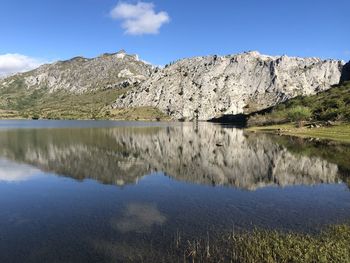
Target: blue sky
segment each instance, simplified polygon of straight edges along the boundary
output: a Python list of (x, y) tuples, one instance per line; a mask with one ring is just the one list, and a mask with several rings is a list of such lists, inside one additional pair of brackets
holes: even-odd
[(2, 0), (0, 6), (0, 55), (9, 54), (21, 54), (24, 60), (34, 58), (34, 62), (68, 59), (78, 55), (93, 57), (105, 52), (114, 52), (124, 48), (128, 53), (137, 53), (143, 59), (157, 65), (162, 65), (179, 58), (213, 54), (223, 55), (251, 50), (257, 50), (264, 54), (279, 55), (286, 54), (292, 56), (311, 56), (350, 60), (350, 24), (349, 20), (350, 0), (342, 0), (219, 0), (215, 1), (193, 0), (156, 0), (130, 1), (106, 0)]

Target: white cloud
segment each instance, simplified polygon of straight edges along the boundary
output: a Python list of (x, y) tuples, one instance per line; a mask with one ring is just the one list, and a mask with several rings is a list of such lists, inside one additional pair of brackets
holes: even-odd
[(155, 11), (155, 7), (153, 3), (139, 2), (135, 4), (131, 4), (123, 2), (119, 2), (111, 11), (110, 14), (113, 19), (118, 19), (122, 20), (122, 26), (125, 30), (125, 33), (132, 35), (153, 34), (158, 34), (161, 26), (166, 23), (170, 22), (170, 18), (167, 12), (162, 11), (157, 13)]
[(2, 77), (10, 75), (15, 73), (28, 71), (33, 69), (36, 68), (44, 63), (42, 60), (34, 58), (19, 54), (2, 54), (4, 55), (0, 55), (0, 77)]

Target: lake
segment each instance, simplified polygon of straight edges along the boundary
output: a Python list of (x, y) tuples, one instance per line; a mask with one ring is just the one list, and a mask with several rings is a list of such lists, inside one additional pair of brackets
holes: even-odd
[(205, 123), (161, 123), (94, 121), (0, 121), (0, 262), (124, 262), (128, 260), (146, 259), (150, 251), (161, 251), (171, 246), (178, 238), (187, 239), (217, 235), (229, 231), (251, 230), (257, 228), (310, 233), (316, 233), (327, 225), (345, 223), (350, 221), (350, 145), (246, 132), (242, 129), (224, 125)]

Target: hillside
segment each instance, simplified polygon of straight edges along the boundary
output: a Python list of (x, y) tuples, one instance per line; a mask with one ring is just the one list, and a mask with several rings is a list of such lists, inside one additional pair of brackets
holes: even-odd
[(265, 125), (291, 122), (301, 120), (318, 122), (317, 121), (323, 122), (327, 121), (350, 122), (350, 81), (348, 81), (312, 96), (299, 96), (273, 107), (266, 112), (257, 113), (250, 116), (248, 120), (248, 125)]
[(44, 65), (32, 71), (15, 75), (2, 80), (0, 80), (0, 117), (7, 118), (5, 117), (13, 118), (17, 117), (28, 118), (77, 119), (108, 118), (108, 112), (106, 108), (121, 94), (122, 94), (132, 87), (135, 87), (148, 78), (153, 70), (152, 66), (141, 61), (134, 55), (129, 55), (121, 51), (113, 54), (104, 54), (96, 58), (90, 59), (78, 57), (65, 61), (59, 61), (52, 64)]

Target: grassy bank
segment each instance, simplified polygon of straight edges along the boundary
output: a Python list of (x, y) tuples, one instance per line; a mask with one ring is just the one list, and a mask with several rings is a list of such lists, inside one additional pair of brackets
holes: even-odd
[(257, 131), (272, 132), (284, 135), (290, 135), (302, 137), (307, 137), (339, 141), (344, 142), (350, 142), (350, 82), (345, 82), (326, 91), (310, 96), (300, 96), (277, 105), (268, 110), (251, 114), (248, 119), (248, 130), (253, 131)]
[(312, 138), (328, 140), (332, 140), (342, 142), (350, 143), (350, 123), (341, 123), (330, 126), (326, 126), (313, 128), (309, 127), (296, 127), (299, 126), (295, 123), (289, 123), (287, 124), (277, 124), (273, 125), (261, 126), (250, 127), (246, 129), (247, 131), (260, 132), (268, 132), (277, 134), (281, 135), (285, 135), (296, 136), (306, 138)]
[(108, 254), (115, 256), (111, 261), (132, 262), (188, 262), (192, 263), (197, 262), (201, 262), (216, 263), (221, 262), (244, 263), (318, 263), (339, 263), (350, 262), (350, 226), (346, 224), (329, 227), (317, 234), (307, 234), (291, 232), (285, 232), (270, 230), (262, 230), (244, 231), (236, 233), (231, 232), (213, 237), (208, 235), (202, 238), (193, 238), (187, 239), (179, 233), (174, 234), (173, 241), (167, 242), (145, 240), (140, 245), (124, 251), (120, 245), (116, 244), (110, 246)]
[(277, 262), (350, 262), (350, 227), (347, 225), (340, 225), (331, 227), (317, 235), (313, 235), (294, 233), (285, 233), (276, 231), (258, 230), (251, 232), (240, 233), (236, 235), (232, 234), (225, 236), (211, 247), (209, 242), (205, 240), (189, 242), (185, 253), (192, 262), (239, 262), (243, 263), (248, 262), (270, 263)]
[(249, 116), (248, 123), (249, 126), (258, 126), (285, 123), (296, 121), (302, 121), (325, 122), (329, 121), (342, 122), (350, 122), (350, 82), (347, 82), (334, 87), (326, 91), (310, 96), (300, 96), (289, 100), (275, 106), (270, 109), (263, 112), (258, 112)]

